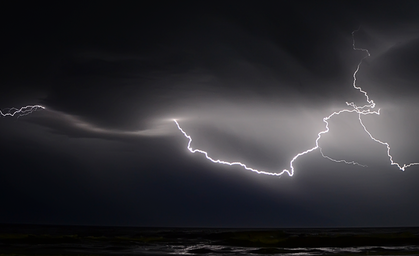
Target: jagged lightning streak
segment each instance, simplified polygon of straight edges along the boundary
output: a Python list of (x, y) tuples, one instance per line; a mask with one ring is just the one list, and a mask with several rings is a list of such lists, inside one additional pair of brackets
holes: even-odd
[(229, 162), (222, 160), (211, 158), (207, 152), (199, 149), (194, 149), (191, 147), (192, 139), (180, 126), (176, 119), (172, 120), (176, 123), (177, 127), (189, 141), (187, 147), (190, 152), (203, 154), (209, 160), (215, 163), (233, 166), (234, 165), (238, 165), (247, 170), (261, 174), (276, 176), (280, 176), (285, 173), (292, 177), (294, 173), (294, 163), (299, 157), (309, 153), (318, 149), (323, 157), (334, 162), (357, 165), (365, 167), (365, 166), (354, 161), (338, 160), (332, 158), (324, 154), (322, 149), (319, 145), (319, 141), (323, 134), (329, 133), (329, 124), (328, 120), (334, 116), (343, 113), (357, 113), (359, 122), (362, 127), (372, 140), (387, 147), (387, 152), (391, 165), (395, 165), (402, 171), (409, 167), (416, 165), (419, 165), (419, 163), (402, 164), (403, 166), (393, 161), (393, 157), (390, 153), (390, 145), (386, 142), (376, 139), (368, 130), (364, 124), (361, 117), (363, 115), (367, 115), (371, 114), (380, 115), (380, 110), (372, 110), (375, 108), (375, 104), (373, 100), (369, 98), (368, 93), (356, 84), (357, 78), (357, 74), (364, 59), (370, 56), (370, 52), (366, 49), (356, 47), (355, 42), (355, 33), (359, 31), (359, 29), (352, 32), (352, 42), (353, 50), (366, 52), (366, 54), (359, 62), (353, 74), (353, 82), (352, 84), (354, 88), (364, 95), (368, 104), (359, 107), (353, 102), (346, 102), (346, 105), (352, 107), (352, 109), (343, 109), (333, 113), (323, 119), (325, 126), (325, 130), (319, 132), (315, 141), (315, 146), (311, 148), (299, 153), (292, 158), (290, 162), (290, 170), (285, 169), (280, 172), (272, 172), (260, 171), (256, 169), (248, 167), (248, 166), (240, 162)]
[[(323, 154), (319, 145), (319, 141), (322, 135), (329, 132), (329, 125), (328, 120), (335, 115), (338, 115), (345, 112), (356, 112), (356, 109), (349, 110), (345, 109), (338, 112), (334, 112), (330, 115), (324, 118), (323, 117), (323, 121), (326, 125), (326, 129), (318, 133), (317, 139), (316, 139), (314, 147), (306, 150), (306, 151), (301, 152), (294, 156), (290, 162), (290, 170), (285, 169), (280, 172), (272, 172), (262, 171), (252, 168), (251, 168), (244, 164), (240, 162), (229, 162), (222, 160), (212, 158), (208, 156), (208, 152), (198, 149), (193, 149), (191, 146), (192, 140), (191, 136), (186, 133), (180, 126), (177, 120), (173, 119), (177, 126), (177, 127), (189, 141), (187, 147), (188, 150), (192, 153), (199, 153), (205, 155), (206, 158), (214, 163), (217, 163), (231, 166), (236, 165), (242, 166), (244, 169), (261, 174), (276, 176), (280, 176), (285, 173), (288, 173), (289, 176), (293, 176), (294, 172), (294, 168), (293, 164), (295, 160), (299, 157), (306, 154), (311, 152), (319, 148), (321, 152), (322, 156), (334, 162), (358, 165), (365, 167), (365, 166), (353, 161), (340, 160), (336, 160), (327, 156)], [(371, 114), (374, 112), (366, 111), (362, 111), (366, 114)]]
[(294, 173), (291, 173), (287, 170), (284, 169), (282, 172), (277, 173), (262, 171), (260, 171), (256, 169), (251, 168), (240, 162), (229, 162), (217, 159), (212, 159), (214, 158), (209, 157), (207, 152), (199, 149), (192, 149), (191, 145), (192, 141), (192, 139), (180, 126), (176, 119), (172, 120), (176, 123), (177, 127), (189, 141), (187, 147), (190, 152), (195, 153), (199, 153), (204, 154), (206, 158), (214, 163), (216, 163), (233, 166), (231, 165), (237, 165), (241, 166), (245, 169), (260, 174), (271, 175), (276, 176), (280, 176), (285, 172), (287, 172), (291, 177)]
[[(387, 155), (389, 158), (391, 165), (397, 166), (401, 171), (405, 171), (409, 167), (416, 165), (419, 165), (419, 163), (414, 162), (407, 164), (403, 164), (403, 166), (396, 162), (394, 162), (393, 157), (390, 153), (391, 149), (389, 143), (380, 140), (375, 138), (368, 130), (362, 120), (361, 115), (365, 113), (361, 109), (367, 108), (374, 109), (375, 105), (374, 101), (369, 98), (367, 92), (363, 91), (362, 88), (356, 85), (356, 76), (364, 59), (370, 56), (368, 49), (358, 48), (355, 45), (355, 39), (354, 35), (359, 29), (352, 32), (353, 48), (355, 50), (365, 51), (368, 54), (362, 58), (357, 67), (353, 75), (353, 87), (363, 93), (366, 98), (366, 102), (370, 103), (361, 107), (357, 107), (353, 102), (349, 103), (345, 103), (350, 106), (351, 106), (355, 109), (358, 114), (358, 119), (365, 132), (367, 133), (372, 140), (382, 145), (385, 145), (387, 149)], [(378, 115), (380, 114), (379, 110), (377, 111), (371, 111), (367, 113), (373, 113)]]
[(366, 55), (362, 58), (358, 64), (356, 69), (353, 74), (353, 87), (361, 92), (366, 97), (366, 101), (370, 104), (369, 105), (365, 105), (362, 107), (356, 107), (356, 105), (352, 102), (350, 103), (346, 102), (346, 104), (355, 108), (356, 109), (371, 108), (371, 109), (375, 107), (375, 102), (374, 104), (373, 100), (370, 100), (368, 95), (367, 92), (362, 90), (362, 88), (357, 86), (356, 83), (357, 79), (356, 76), (364, 59), (365, 59), (371, 56), (368, 50), (366, 49), (361, 48), (357, 48), (355, 44), (355, 33), (359, 31), (359, 29), (352, 32), (352, 44), (353, 50), (358, 51), (362, 51), (366, 53)]
[(386, 146), (387, 148), (387, 154), (389, 158), (391, 165), (394, 165), (398, 167), (401, 171), (405, 171), (406, 168), (416, 165), (419, 165), (419, 163), (413, 162), (414, 163), (405, 164), (404, 163), (402, 167), (399, 163), (393, 161), (393, 158), (391, 154), (390, 153), (390, 148), (391, 150), (389, 143), (381, 141), (375, 138), (367, 129), (363, 122), (362, 123), (361, 115), (359, 115), (358, 118), (360, 123), (364, 130), (369, 136), (371, 139), (378, 143)]
[(11, 116), (16, 116), (18, 117), (28, 115), (39, 109), (45, 109), (45, 107), (40, 105), (29, 105), (19, 108), (14, 108), (16, 107), (9, 108), (6, 110), (0, 110), (0, 115), (4, 116), (2, 117)]

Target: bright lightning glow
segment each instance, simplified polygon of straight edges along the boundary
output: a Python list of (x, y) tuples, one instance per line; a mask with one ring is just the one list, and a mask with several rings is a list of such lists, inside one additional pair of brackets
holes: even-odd
[(39, 109), (45, 109), (45, 107), (40, 105), (29, 105), (19, 108), (12, 107), (2, 111), (0, 109), (0, 113), (3, 117), (8, 116), (16, 116), (18, 117), (28, 115)]
[(276, 176), (280, 176), (285, 172), (287, 172), (291, 177), (293, 174), (293, 170), (291, 173), (287, 170), (285, 169), (281, 172), (275, 173), (271, 172), (259, 171), (259, 170), (248, 167), (244, 164), (240, 162), (229, 162), (221, 160), (216, 160), (208, 156), (208, 153), (202, 150), (197, 149), (193, 149), (191, 148), (192, 138), (182, 129), (177, 121), (178, 120), (173, 119), (173, 120), (176, 124), (178, 128), (189, 141), (187, 147), (190, 152), (195, 153), (199, 153), (204, 154), (206, 158), (214, 163), (216, 163), (233, 166), (234, 165), (239, 165), (243, 167), (244, 169), (261, 174)]
[(336, 160), (324, 154), (321, 147), (319, 145), (319, 141), (323, 134), (329, 133), (329, 125), (328, 120), (334, 116), (343, 113), (357, 113), (360, 124), (372, 140), (387, 147), (387, 152), (391, 165), (397, 166), (401, 171), (405, 171), (405, 169), (414, 165), (419, 165), (419, 163), (412, 163), (400, 165), (400, 164), (393, 161), (393, 157), (390, 153), (390, 145), (386, 142), (376, 139), (368, 130), (364, 124), (360, 116), (372, 114), (379, 115), (381, 110), (374, 111), (375, 105), (374, 101), (370, 99), (366, 91), (363, 90), (356, 84), (357, 78), (356, 76), (364, 59), (370, 56), (368, 49), (358, 48), (355, 45), (355, 34), (358, 30), (352, 31), (353, 50), (366, 52), (366, 54), (359, 62), (353, 74), (353, 87), (364, 95), (368, 104), (358, 107), (355, 103), (351, 102), (350, 103), (346, 102), (347, 106), (353, 107), (350, 109), (344, 109), (333, 113), (323, 119), (326, 129), (318, 133), (317, 137), (315, 141), (315, 146), (295, 155), (290, 162), (290, 170), (285, 169), (279, 172), (274, 172), (260, 171), (256, 169), (248, 167), (248, 166), (240, 162), (229, 162), (222, 160), (211, 158), (206, 151), (198, 149), (194, 149), (191, 147), (192, 139), (180, 126), (176, 119), (172, 120), (176, 123), (177, 127), (189, 141), (187, 147), (190, 152), (203, 154), (206, 158), (214, 163), (229, 165), (238, 165), (247, 170), (261, 174), (276, 176), (280, 176), (285, 173), (292, 177), (294, 173), (294, 168), (293, 164), (299, 157), (309, 153), (318, 149), (323, 157), (334, 162), (357, 165), (365, 167), (365, 166), (353, 161), (340, 160)]

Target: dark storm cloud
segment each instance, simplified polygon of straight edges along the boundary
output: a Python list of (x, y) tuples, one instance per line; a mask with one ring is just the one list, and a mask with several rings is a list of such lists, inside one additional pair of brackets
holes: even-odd
[[(318, 100), (326, 94), (331, 94), (329, 87), (324, 87), (329, 83), (322, 83), (318, 78), (318, 70), (309, 70), (313, 68), (305, 59), (313, 60), (313, 53), (302, 54), (293, 49), (289, 54), (289, 46), (276, 45), (274, 40), (268, 37), (257, 38), (252, 32), (224, 18), (198, 18), (198, 24), (189, 25), (180, 32), (178, 37), (165, 43), (163, 47), (155, 47), (143, 56), (134, 49), (129, 53), (107, 52), (81, 52), (63, 61), (60, 75), (55, 79), (44, 104), (54, 109), (61, 110), (77, 115), (102, 126), (135, 129), (142, 120), (161, 115), (168, 115), (179, 108), (198, 107), (206, 102), (222, 98), (226, 101), (241, 101), (247, 98), (274, 98), (287, 104), (302, 94), (311, 94), (308, 105), (316, 103), (310, 99)], [(316, 49), (318, 57), (329, 57), (328, 50)], [(314, 85), (307, 85), (307, 81), (313, 80), (324, 88), (318, 88)], [(340, 65), (332, 65), (334, 69), (329, 74), (337, 75), (336, 69)], [(307, 34), (307, 40), (319, 38), (314, 33), (312, 38)], [(308, 51), (313, 51), (318, 42), (313, 44)], [(166, 105), (174, 105), (170, 111), (166, 109)], [(315, 65), (323, 70), (328, 68), (321, 65)], [(108, 104), (116, 101), (119, 104)], [(130, 53), (132, 58), (126, 58)]]
[[(416, 94), (417, 90), (416, 84), (419, 82), (419, 78), (417, 70), (419, 55), (419, 36), (412, 39), (398, 42), (374, 60), (374, 66), (372, 69), (372, 76), (380, 82), (389, 93), (393, 93), (400, 97), (408, 97)], [(388, 77), (384, 74), (392, 74), (390, 81), (385, 81)], [(390, 83), (396, 84), (391, 87)]]
[(157, 5), (138, 3), (132, 5), (95, 3), (44, 8), (35, 4), (26, 8), (14, 7), (1, 8), (15, 15), (13, 22), (5, 21), (3, 58), (1, 107), (43, 103), (47, 110), (17, 119), (1, 119), (2, 158), (8, 161), (1, 161), (1, 197), (6, 209), (0, 215), (4, 222), (95, 224), (206, 226), (288, 226), (417, 225), (418, 204), (415, 200), (417, 173), (414, 168), (401, 172), (389, 165), (385, 147), (370, 140), (358, 122), (356, 115), (346, 114), (330, 120), (330, 131), (320, 142), (324, 153), (336, 159), (354, 160), (370, 167), (337, 164), (322, 158), (317, 150), (295, 161), (296, 172), (293, 177), (274, 178), (208, 162), (202, 155), (189, 153), (186, 148), (187, 142), (171, 119), (176, 117), (187, 133), (194, 138), (193, 147), (205, 149), (215, 158), (244, 161), (252, 167), (275, 172), (288, 168), (290, 159), (296, 154), (313, 146), (318, 132), (324, 129), (323, 117), (346, 106), (345, 101), (365, 104), (365, 98), (352, 87), (352, 74), (364, 53), (352, 49), (351, 31), (361, 28), (355, 35), (357, 46), (368, 48), (373, 55), (362, 63), (358, 81), (382, 110), (381, 116), (365, 116), (365, 123), (374, 135), (391, 143), (395, 161), (418, 161), (415, 137), (418, 128), (417, 117), (418, 23), (417, 2), (345, 1), (299, 2), (288, 3), (231, 2)]

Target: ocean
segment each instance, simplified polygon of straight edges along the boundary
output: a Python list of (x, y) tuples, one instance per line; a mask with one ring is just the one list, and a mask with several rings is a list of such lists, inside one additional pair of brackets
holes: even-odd
[(207, 228), (155, 228), (121, 227), (66, 226), (46, 225), (20, 225), (2, 224), (0, 228), (0, 256), (39, 255), (171, 255), (388, 255), (419, 255), (419, 228), (315, 228), (249, 229)]

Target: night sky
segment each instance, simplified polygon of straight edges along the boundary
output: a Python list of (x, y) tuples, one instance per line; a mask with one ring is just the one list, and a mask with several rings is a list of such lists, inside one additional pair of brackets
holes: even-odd
[(1, 4), (0, 109), (40, 104), (47, 108), (26, 116), (0, 118), (1, 159), (0, 164), (0, 223), (202, 227), (284, 227), (419, 226), (419, 166), (410, 167), (403, 172), (390, 164), (386, 147), (371, 140), (361, 127), (356, 114), (343, 114), (330, 119), (330, 130), (320, 141), (323, 152), (332, 158), (358, 162), (369, 167), (336, 163), (322, 157), (318, 149), (294, 161), (295, 175), (276, 177), (257, 174), (244, 169), (211, 163), (203, 155), (190, 153), (186, 148), (188, 141), (173, 123), (174, 117), (193, 139), (192, 147), (208, 151), (212, 157), (230, 161), (240, 161), (259, 170), (278, 172), (289, 167), (289, 161), (297, 154), (314, 146), (317, 133), (325, 129), (322, 119), (334, 111), (347, 108), (345, 101), (365, 105), (365, 97), (352, 87), (354, 70), (366, 53), (352, 49), (352, 31), (359, 29), (355, 36), (356, 46), (370, 50), (371, 57), (365, 59), (357, 76), (357, 85), (367, 92), (381, 110), (381, 115), (363, 116), (364, 123), (375, 137), (389, 143), (394, 160), (401, 164), (419, 161), (419, 2), (413, 1), (276, 1), (204, 1), (171, 3), (156, 1), (139, 1), (129, 4), (119, 1), (109, 4), (101, 1), (84, 3), (60, 2), (56, 5), (13, 1)]

